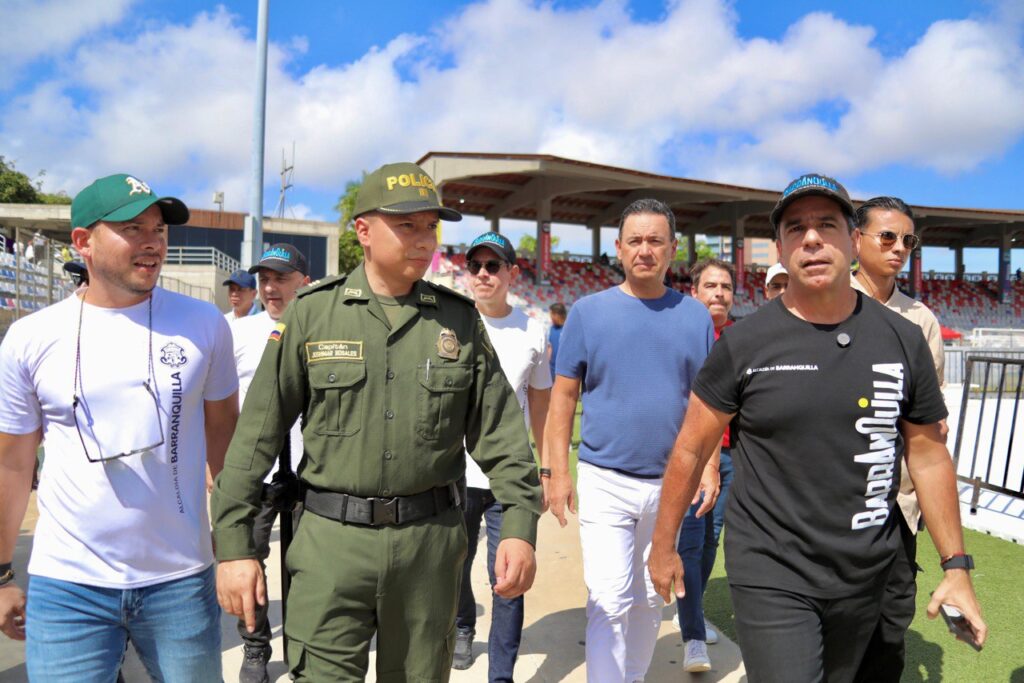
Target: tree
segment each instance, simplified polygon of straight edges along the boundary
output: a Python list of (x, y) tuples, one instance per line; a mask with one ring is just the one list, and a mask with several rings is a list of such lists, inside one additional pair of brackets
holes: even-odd
[[(696, 240), (696, 260), (716, 257), (716, 253), (712, 249), (705, 240)], [(688, 242), (685, 238), (679, 241), (675, 258), (675, 262), (688, 262)]]
[[(350, 180), (346, 184), (344, 193), (340, 196), (335, 208), (339, 213), (339, 222), (342, 227), (342, 232), (339, 239), (339, 273), (348, 273), (355, 269), (363, 260), (363, 251), (353, 227), (356, 197), (362, 184), (362, 179), (359, 180)], [(367, 172), (363, 171), (362, 177), (365, 178)]]
[[(518, 245), (518, 250), (524, 251), (535, 256), (537, 255), (537, 241), (535, 236), (529, 234), (525, 234), (520, 237)], [(560, 241), (559, 237), (552, 235), (551, 238), (551, 250), (554, 252)]]
[(16, 169), (13, 162), (0, 155), (0, 203), (55, 204), (71, 204), (72, 199), (63, 192), (53, 194), (41, 192), (42, 178), (46, 173), (42, 170), (35, 181)]

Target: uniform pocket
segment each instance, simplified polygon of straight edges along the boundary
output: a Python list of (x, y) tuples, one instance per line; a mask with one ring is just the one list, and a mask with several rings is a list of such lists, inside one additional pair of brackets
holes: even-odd
[(350, 436), (360, 431), (362, 420), (362, 394), (365, 386), (366, 372), (365, 363), (340, 362), (338, 363), (319, 363), (309, 366), (309, 383), (311, 394), (310, 415), (307, 422), (313, 426), (314, 433), (329, 436)]
[(417, 418), (417, 432), (422, 439), (434, 441), (454, 427), (464, 425), (468, 392), (472, 382), (471, 365), (419, 365), (417, 371), (421, 387)]

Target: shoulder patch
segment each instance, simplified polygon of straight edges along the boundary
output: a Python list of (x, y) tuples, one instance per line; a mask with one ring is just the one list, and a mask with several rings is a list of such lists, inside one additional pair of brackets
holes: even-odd
[(348, 274), (339, 274), (341, 275), (328, 276), (317, 280), (297, 290), (296, 296), (301, 297), (309, 293), (330, 287), (344, 282)]
[(475, 301), (471, 298), (463, 294), (445, 286), (430, 281), (426, 281), (426, 284), (433, 289), (443, 294), (449, 295), (469, 304), (475, 308)]

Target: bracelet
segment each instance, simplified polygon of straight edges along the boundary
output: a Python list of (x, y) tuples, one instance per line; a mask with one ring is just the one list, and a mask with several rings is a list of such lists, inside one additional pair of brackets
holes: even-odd
[[(4, 586), (13, 581), (16, 575), (13, 569), (9, 568), (4, 572), (0, 574), (0, 587)], [(11, 565), (6, 565), (9, 567)]]
[(539, 473), (541, 477), (545, 477), (550, 478), (552, 475), (552, 470), (549, 468), (539, 467)]

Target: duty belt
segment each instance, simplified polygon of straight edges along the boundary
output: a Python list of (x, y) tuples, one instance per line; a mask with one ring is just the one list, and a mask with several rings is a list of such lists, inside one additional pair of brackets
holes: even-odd
[(376, 527), (387, 525), (400, 525), (431, 517), (460, 505), (461, 500), (457, 483), (452, 483), (417, 494), (387, 498), (375, 497), (364, 498), (340, 492), (318, 490), (307, 487), (304, 496), (304, 510), (326, 518), (345, 523)]

